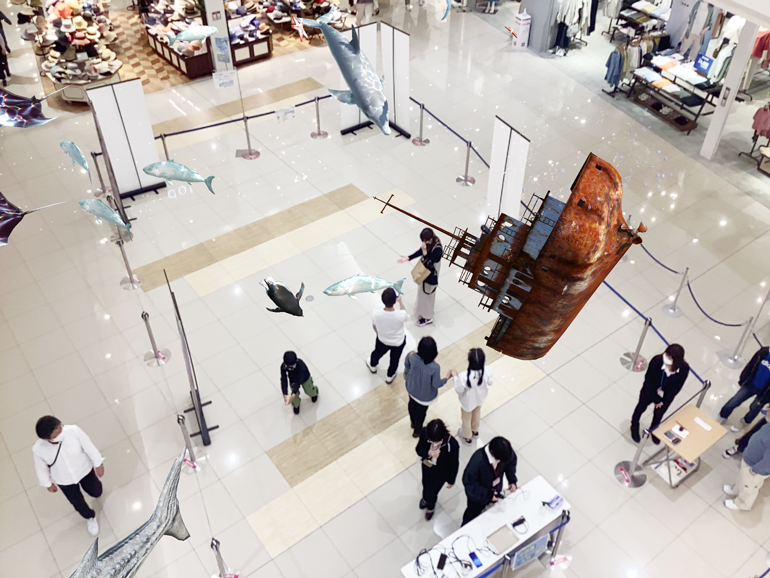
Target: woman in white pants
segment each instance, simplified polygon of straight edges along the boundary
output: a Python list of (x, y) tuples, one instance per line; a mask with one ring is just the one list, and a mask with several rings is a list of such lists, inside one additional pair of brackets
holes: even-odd
[(481, 407), (488, 394), (488, 389), (493, 383), (491, 368), (485, 366), (485, 355), (483, 350), (479, 348), (474, 348), (469, 351), (468, 358), (469, 363), (468, 370), (455, 377), (454, 389), (458, 395), (461, 407), (462, 426), (457, 435), (467, 444), (471, 444), (472, 438), (478, 435)]
[(357, 0), (356, 5), (356, 24), (359, 28), (363, 24), (365, 19), (368, 23), (372, 19), (373, 5), (373, 0)]

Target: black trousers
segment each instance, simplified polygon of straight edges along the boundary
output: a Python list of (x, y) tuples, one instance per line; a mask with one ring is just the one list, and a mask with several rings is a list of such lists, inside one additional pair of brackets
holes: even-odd
[(427, 505), (428, 510), (434, 510), (439, 492), (447, 481), (437, 470), (436, 466), (429, 467), (423, 464), (422, 466), (422, 482), (423, 488), (422, 499)]
[(402, 353), (406, 343), (406, 337), (400, 346), (390, 346), (383, 343), (376, 337), (375, 348), (370, 357), (370, 364), (372, 367), (376, 367), (382, 357), (390, 350), (390, 361), (387, 373), (388, 378), (395, 376)]
[(427, 413), (428, 407), (417, 402), (412, 398), (410, 397), (408, 404), (408, 410), (412, 427), (415, 433), (420, 434), (422, 430), (425, 419)]
[[(641, 397), (632, 415), (631, 422), (631, 428), (638, 436), (640, 428), (640, 418), (649, 405), (659, 403), (663, 400), (658, 395), (647, 397)], [(668, 405), (664, 404), (663, 406), (654, 409), (652, 421), (650, 428), (651, 429), (658, 425), (662, 420), (663, 416), (668, 409)]]
[(482, 503), (468, 500), (466, 509), (463, 514), (462, 523), (463, 526), (472, 520), (479, 516), (489, 503)]
[(90, 519), (95, 517), (95, 512), (87, 504), (81, 491), (81, 488), (93, 498), (97, 498), (101, 496), (103, 491), (103, 487), (101, 482), (93, 469), (77, 484), (67, 485), (58, 485), (61, 490), (73, 506), (83, 518)]

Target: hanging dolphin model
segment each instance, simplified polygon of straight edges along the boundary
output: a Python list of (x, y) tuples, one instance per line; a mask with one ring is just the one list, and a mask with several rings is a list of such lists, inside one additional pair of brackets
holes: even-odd
[(268, 311), (275, 312), (285, 312), (297, 316), (303, 316), (303, 312), (299, 304), (301, 298), (304, 290), (304, 283), (301, 284), (301, 288), (295, 296), (283, 283), (274, 281), (272, 277), (268, 277), (260, 283), (266, 290), (268, 296), (278, 307), (273, 309), (267, 308)]
[(86, 212), (95, 216), (98, 224), (102, 224), (102, 220), (106, 220), (116, 226), (125, 228), (131, 240), (133, 238), (130, 229), (130, 224), (124, 223), (118, 214), (108, 205), (99, 199), (86, 199), (78, 201), (78, 205)]
[(446, 9), (444, 14), (441, 20), (444, 21), (447, 17), (451, 9), (452, 1), (453, 0), (446, 0)]
[(144, 167), (142, 171), (149, 175), (164, 179), (169, 187), (173, 186), (171, 181), (180, 181), (189, 183), (200, 182), (204, 182), (212, 194), (215, 194), (211, 185), (214, 175), (204, 179), (199, 173), (181, 164), (177, 163), (172, 160), (149, 164)]
[(155, 510), (148, 521), (128, 536), (110, 548), (97, 558), (98, 546), (98, 537), (90, 546), (80, 564), (70, 578), (131, 578), (135, 575), (146, 558), (164, 535), (169, 535), (181, 541), (187, 540), (190, 536), (181, 516), (177, 494), (177, 490), (186, 449), (183, 449), (174, 462), (162, 490)]
[(217, 27), (209, 26), (195, 25), (183, 31), (175, 37), (170, 34), (165, 34), (169, 42), (169, 46), (171, 46), (177, 41), (191, 42), (197, 40), (203, 40), (211, 36), (217, 32)]
[(73, 142), (67, 141), (61, 141), (60, 144), (61, 149), (69, 156), (72, 161), (72, 166), (74, 167), (76, 163), (80, 166), (85, 169), (89, 177), (89, 181), (91, 181), (91, 176), (87, 161), (82, 152)]
[(381, 289), (391, 287), (395, 289), (399, 294), (403, 294), (402, 287), (405, 279), (401, 279), (395, 283), (391, 283), (384, 279), (372, 276), (366, 276), (358, 274), (354, 276), (336, 283), (324, 290), (324, 294), (330, 296), (338, 296), (347, 295), (352, 299), (356, 299), (355, 294), (369, 292), (373, 293)]
[(352, 27), (352, 40), (348, 41), (343, 35), (329, 25), (336, 12), (336, 7), (332, 5), (331, 10), (317, 20), (297, 19), (301, 24), (321, 30), (336, 62), (349, 88), (347, 91), (329, 89), (330, 94), (341, 102), (354, 105), (386, 135), (391, 133), (388, 121), (388, 104), (384, 91), (383, 80), (377, 76), (374, 68), (360, 49), (359, 38), (355, 26)]

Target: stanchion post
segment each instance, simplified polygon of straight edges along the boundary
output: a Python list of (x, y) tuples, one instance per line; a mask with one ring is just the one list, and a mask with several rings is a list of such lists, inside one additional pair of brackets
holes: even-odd
[(311, 133), (311, 138), (316, 139), (324, 139), (328, 137), (328, 132), (321, 130), (320, 111), (320, 100), (317, 95), (314, 100), (315, 100), (316, 122), (316, 128), (317, 130)]
[(640, 353), (647, 332), (652, 323), (652, 319), (649, 317), (645, 319), (645, 323), (637, 345), (636, 350), (632, 353), (627, 351), (620, 359), (621, 364), (628, 370), (634, 372), (640, 372), (645, 370), (647, 366), (647, 361)]
[(181, 414), (177, 414), (177, 421), (180, 426), (189, 457), (184, 460), (184, 463), (191, 467), (193, 469), (198, 469), (197, 463), (191, 438), (187, 429), (186, 424), (185, 416)]
[(124, 247), (124, 242), (121, 236), (116, 242), (120, 250), (127, 272), (127, 277), (122, 279), (120, 282), (121, 287), (125, 290), (139, 289), (141, 282), (132, 271), (127, 258)]
[(257, 151), (252, 149), (251, 144), (249, 131), (248, 126), (248, 118), (244, 113), (243, 120), (247, 143), (247, 150), (239, 149), (236, 152), (236, 157), (242, 158), (248, 160), (254, 160), (260, 157), (260, 153)]
[[(430, 139), (423, 139), (423, 128), (424, 108), (424, 104), (419, 102), (420, 113), (419, 137), (412, 139), (412, 144), (416, 146), (425, 146), (430, 144)], [(467, 175), (467, 168), (466, 173)]]
[(165, 364), (169, 359), (171, 355), (170, 351), (165, 348), (158, 348), (155, 341), (154, 335), (151, 328), (149, 320), (149, 314), (144, 310), (141, 315), (146, 327), (151, 346), (151, 350), (144, 355), (144, 360), (147, 365), (153, 367), (158, 367)]
[(725, 350), (718, 352), (718, 355), (723, 364), (730, 369), (740, 369), (746, 364), (746, 360), (742, 356), (742, 352), (747, 338), (753, 326), (754, 318), (753, 316), (744, 324), (745, 328), (739, 341), (733, 351)]
[(696, 407), (700, 408), (705, 398), (706, 394), (711, 386), (710, 380), (706, 380), (702, 389), (696, 402)]
[(669, 304), (665, 304), (662, 308), (663, 312), (668, 316), (674, 318), (680, 317), (683, 313), (681, 309), (677, 307), (678, 301), (684, 287), (688, 278), (689, 268), (688, 266), (682, 276), (679, 287), (675, 295), (673, 302)]
[(170, 156), (167, 147), (166, 138), (166, 134), (162, 134), (160, 135), (163, 147), (166, 160), (166, 161), (170, 161)]
[(214, 550), (219, 572), (219, 574), (212, 578), (214, 578), (217, 576), (220, 578), (238, 578), (238, 574), (229, 571), (221, 555), (220, 550), (220, 542), (216, 539), (212, 537), (211, 544), (212, 551)]
[(95, 152), (91, 152), (92, 162), (96, 169), (97, 175), (100, 185), (101, 194), (106, 194), (107, 190), (104, 182), (100, 166), (99, 168), (98, 158)]
[(643, 472), (643, 468), (639, 464), (642, 452), (650, 436), (649, 430), (644, 430), (641, 441), (638, 445), (636, 453), (632, 462), (622, 461), (615, 465), (614, 473), (617, 480), (623, 485), (627, 487), (634, 488), (640, 487), (646, 483), (647, 477)]
[(461, 186), (467, 187), (475, 185), (475, 178), (468, 176), (469, 168), (470, 156), (472, 148), (472, 141), (467, 141), (466, 157), (465, 162), (465, 170), (464, 175), (460, 176), (456, 178), (456, 182)]

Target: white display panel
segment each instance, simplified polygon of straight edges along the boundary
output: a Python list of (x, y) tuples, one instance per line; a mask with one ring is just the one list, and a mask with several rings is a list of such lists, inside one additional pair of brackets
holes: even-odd
[(498, 200), (499, 211), (511, 217), (519, 219), (522, 211), (521, 200), (526, 169), (530, 141), (507, 123), (495, 116), (488, 186), (488, 196), (491, 201)]
[(120, 109), (126, 134), (132, 154), (134, 167), (139, 178), (141, 188), (149, 187), (162, 181), (156, 177), (152, 177), (143, 172), (143, 167), (161, 161), (155, 142), (152, 125), (144, 96), (142, 83), (139, 79), (116, 84), (113, 87), (118, 105)]
[(383, 72), (385, 79), (385, 91), (389, 106), (388, 113), (389, 121), (407, 133), (411, 133), (410, 122), (410, 116), (411, 103), (409, 99), (410, 93), (409, 65), (410, 51), (410, 35), (382, 21), (381, 26), (382, 56)]
[[(377, 58), (377, 27), (376, 23), (371, 23), (356, 29), (359, 39), (360, 48), (366, 56), (372, 66), (376, 68)], [(341, 108), (340, 113), (340, 126), (343, 131), (349, 128), (354, 127), (368, 121), (357, 106), (342, 103), (338, 103)], [(335, 87), (331, 86), (327, 88), (339, 90), (350, 90), (340, 71), (340, 87)], [(352, 40), (352, 29), (342, 33), (348, 40)]]

